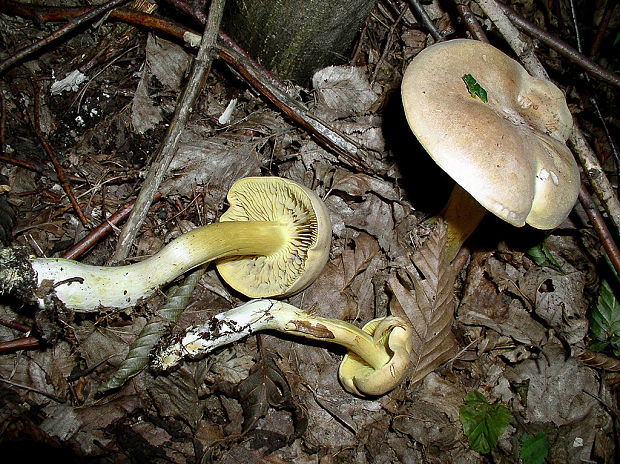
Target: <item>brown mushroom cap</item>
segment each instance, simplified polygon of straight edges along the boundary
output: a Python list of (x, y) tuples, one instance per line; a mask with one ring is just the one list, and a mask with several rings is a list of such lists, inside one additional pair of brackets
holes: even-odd
[(300, 291), (312, 283), (322, 270), (329, 256), (332, 229), (327, 209), (322, 200), (311, 190), (290, 180), (277, 177), (247, 177), (236, 182), (230, 189), (227, 198), (231, 207), (221, 216), (220, 221), (269, 221), (281, 224), (286, 227), (288, 240), (284, 246), (274, 253), (264, 256), (244, 256), (221, 259), (217, 263), (217, 269), (224, 280), (238, 291), (252, 298), (259, 298), (275, 296), (287, 296)]
[[(532, 77), (515, 61), (491, 45), (474, 40), (458, 39), (432, 45), (418, 54), (406, 69), (402, 84), (402, 99), (408, 122), (417, 138), (437, 164), (489, 211), (515, 226), (523, 226), (526, 222), (535, 228), (548, 229), (558, 226), (568, 215), (576, 201), (580, 183), (577, 165), (565, 142), (572, 128), (572, 118), (562, 92), (551, 82)], [(462, 78), (468, 73), (487, 91), (488, 103), (471, 96)]]

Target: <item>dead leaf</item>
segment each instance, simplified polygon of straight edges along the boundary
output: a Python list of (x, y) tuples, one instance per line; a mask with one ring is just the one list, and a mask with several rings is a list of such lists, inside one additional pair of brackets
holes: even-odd
[(164, 85), (171, 90), (179, 90), (182, 81), (190, 62), (190, 55), (179, 45), (161, 38), (150, 33), (147, 38), (146, 51), (146, 62), (150, 73), (154, 76)]
[(243, 409), (243, 433), (247, 433), (256, 427), (258, 421), (265, 416), (271, 407), (279, 410), (284, 409), (291, 411), (295, 418), (295, 436), (300, 436), (305, 429), (307, 421), (302, 409), (296, 404), (292, 396), (288, 382), (272, 357), (265, 355), (252, 368), (248, 377), (237, 385), (226, 382), (222, 382), (215, 385), (215, 391), (239, 400)]
[(200, 362), (183, 363), (180, 368), (169, 375), (152, 378), (148, 386), (148, 392), (162, 416), (181, 418), (188, 423), (192, 430), (196, 430), (206, 407), (205, 402), (200, 398), (207, 369), (206, 361), (198, 361)]
[(620, 372), (620, 360), (606, 355), (602, 353), (595, 352), (581, 348), (575, 348), (575, 355), (580, 358), (583, 363), (591, 367), (603, 369), (612, 372)]
[(143, 73), (143, 77), (139, 82), (135, 91), (131, 109), (131, 119), (133, 128), (136, 133), (142, 134), (155, 127), (162, 121), (163, 117), (160, 108), (155, 106), (148, 93), (148, 87), (146, 81), (149, 77), (149, 73)]
[(451, 358), (455, 352), (457, 344), (451, 329), (454, 318), (455, 305), (453, 291), (456, 273), (450, 265), (444, 252), (447, 228), (443, 222), (438, 222), (437, 226), (426, 240), (421, 248), (413, 255), (412, 260), (418, 272), (412, 269), (407, 271), (413, 291), (406, 289), (395, 274), (391, 276), (388, 283), (394, 297), (389, 304), (392, 314), (408, 319), (414, 328), (414, 336), (412, 358), (412, 385), (418, 384), (429, 373)]
[(565, 275), (547, 267), (531, 267), (519, 281), (519, 289), (534, 303), (534, 311), (540, 317), (562, 337), (569, 344), (575, 344), (584, 339), (587, 334), (589, 326), (586, 316), (588, 303), (584, 295), (586, 281), (585, 274), (574, 269), (569, 263), (564, 263)]
[(379, 246), (376, 240), (368, 234), (360, 233), (353, 241), (353, 248), (348, 248), (344, 249), (341, 258), (344, 270), (344, 285), (343, 289), (349, 286), (354, 278), (366, 269), (374, 256), (379, 252)]
[(319, 105), (323, 111), (329, 110), (332, 115), (330, 120), (342, 118), (357, 114), (362, 114), (368, 111), (377, 98), (377, 94), (373, 90), (366, 75), (361, 68), (348, 66), (330, 66), (316, 72), (312, 79), (313, 86), (317, 93)]
[[(510, 336), (515, 340), (530, 346), (542, 344), (546, 337), (546, 330), (544, 326), (532, 318), (530, 313), (525, 309), (519, 299), (514, 298), (507, 303), (504, 293), (499, 289), (497, 284), (490, 280), (493, 276), (488, 276), (486, 263), (487, 255), (475, 254), (470, 265), (463, 296), (457, 311), (459, 322), (467, 325), (487, 327), (503, 335)], [(497, 276), (493, 277), (498, 280)]]
[(581, 443), (577, 446), (565, 447), (570, 454), (562, 462), (582, 462), (590, 458), (596, 435), (600, 429), (608, 429), (610, 418), (600, 403), (609, 404), (610, 397), (606, 389), (601, 387), (595, 371), (587, 367), (578, 359), (567, 355), (563, 347), (556, 339), (545, 345), (538, 359), (529, 359), (520, 363), (513, 368), (506, 369), (505, 375), (514, 388), (520, 384), (527, 388), (524, 400), (527, 410), (527, 421), (532, 422), (552, 422), (558, 426), (566, 426), (566, 443)]

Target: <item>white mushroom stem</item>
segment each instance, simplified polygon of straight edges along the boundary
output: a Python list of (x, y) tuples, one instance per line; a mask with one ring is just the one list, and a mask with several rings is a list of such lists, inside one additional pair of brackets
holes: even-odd
[(456, 183), (450, 196), (440, 215), (447, 222), (447, 240), (445, 248), (446, 257), (451, 261), (456, 256), (463, 244), (474, 231), (487, 213), (487, 209), (485, 208), (465, 190)]
[(212, 317), (202, 325), (189, 328), (177, 341), (161, 350), (154, 358), (152, 365), (156, 370), (168, 370), (177, 365), (184, 357), (195, 358), (203, 356), (216, 349), (237, 341), (253, 333), (264, 330), (273, 330), (287, 334), (340, 345), (359, 356), (362, 360), (377, 371), (387, 364), (392, 356), (385, 344), (385, 338), (375, 339), (370, 334), (351, 324), (337, 319), (325, 318), (309, 314), (292, 305), (277, 300), (259, 299), (250, 301), (243, 305)]
[[(209, 261), (225, 257), (265, 255), (277, 252), (286, 244), (288, 233), (287, 225), (274, 222), (247, 221), (214, 223), (197, 228), (175, 239), (156, 254), (140, 262), (130, 265), (111, 267), (87, 265), (76, 261), (57, 258), (33, 258), (30, 263), (37, 276), (37, 289), (53, 288), (57, 296), (68, 308), (85, 311), (94, 311), (101, 307), (123, 308), (135, 305), (139, 299), (151, 295), (155, 290), (195, 267)], [(41, 297), (40, 304), (44, 304)]]

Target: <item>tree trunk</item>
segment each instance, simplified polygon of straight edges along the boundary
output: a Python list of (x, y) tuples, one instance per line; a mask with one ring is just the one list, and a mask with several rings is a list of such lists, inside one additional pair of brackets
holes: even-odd
[(228, 0), (223, 25), (223, 29), (266, 68), (278, 75), (282, 80), (289, 80), (302, 85), (307, 85), (314, 71), (329, 65), (346, 63), (353, 43), (364, 21), (376, 3), (376, 0)]

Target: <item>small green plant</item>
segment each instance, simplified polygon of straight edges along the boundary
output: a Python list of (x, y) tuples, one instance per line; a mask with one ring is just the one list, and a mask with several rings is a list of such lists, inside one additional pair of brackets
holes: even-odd
[(620, 302), (618, 301), (617, 292), (620, 287), (620, 279), (606, 256), (608, 266), (612, 273), (609, 277), (604, 277), (601, 282), (597, 299), (590, 312), (590, 333), (591, 337), (594, 341), (590, 347), (594, 351), (603, 351), (608, 350), (612, 352), (614, 356), (620, 357)]
[(565, 275), (565, 273), (559, 264), (555, 259), (544, 241), (532, 247), (526, 251), (527, 255), (539, 266), (545, 266), (555, 270)]
[(547, 437), (544, 433), (541, 432), (533, 436), (526, 434), (522, 435), (520, 441), (521, 442), (520, 455), (523, 464), (541, 464), (545, 462), (549, 452), (549, 445)]
[(485, 396), (477, 391), (471, 391), (464, 398), (465, 405), (461, 406), (459, 413), (461, 423), (469, 444), (472, 449), (482, 454), (487, 454), (496, 448), (499, 439), (506, 430), (512, 419), (512, 415), (509, 409), (504, 405), (500, 403), (489, 403)]
[(465, 74), (461, 77), (465, 83), (470, 94), (474, 98), (477, 96), (485, 103), (489, 102), (486, 90), (481, 86), (471, 74)]

